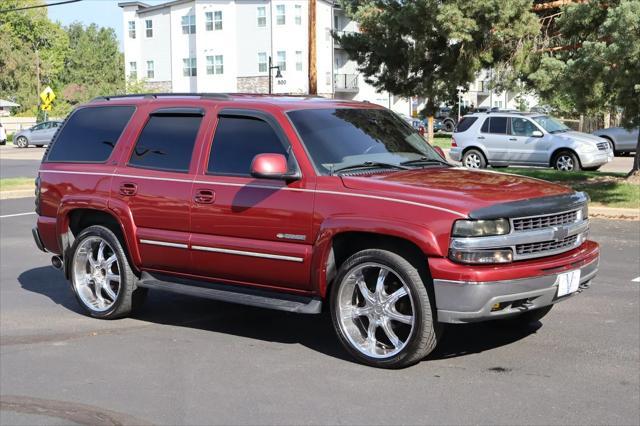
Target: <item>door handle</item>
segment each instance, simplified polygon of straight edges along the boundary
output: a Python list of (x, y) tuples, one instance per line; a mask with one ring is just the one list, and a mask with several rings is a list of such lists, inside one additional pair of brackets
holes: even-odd
[(136, 194), (138, 189), (136, 184), (134, 183), (122, 183), (119, 189), (120, 194), (126, 196), (132, 196)]
[(482, 140), (486, 138), (483, 136), (478, 136), (477, 139), (482, 139)]
[(212, 204), (215, 200), (215, 193), (213, 190), (205, 189), (198, 189), (195, 194), (194, 196), (194, 200), (196, 203), (203, 204)]
[(517, 138), (509, 138), (510, 141), (517, 141)]

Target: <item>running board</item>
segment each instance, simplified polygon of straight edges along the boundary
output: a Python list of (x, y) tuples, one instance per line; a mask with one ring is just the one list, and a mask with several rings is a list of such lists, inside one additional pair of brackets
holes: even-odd
[(321, 299), (242, 287), (215, 283), (204, 282), (180, 278), (162, 274), (153, 274), (142, 271), (141, 278), (136, 285), (140, 287), (154, 289), (226, 302), (290, 312), (308, 314), (317, 314), (321, 312), (322, 304)]

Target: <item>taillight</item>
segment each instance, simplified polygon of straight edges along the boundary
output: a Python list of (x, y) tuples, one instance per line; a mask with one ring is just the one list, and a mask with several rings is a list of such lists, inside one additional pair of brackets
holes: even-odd
[(457, 147), (457, 144), (454, 138), (452, 136), (451, 142), (451, 146), (453, 147)]

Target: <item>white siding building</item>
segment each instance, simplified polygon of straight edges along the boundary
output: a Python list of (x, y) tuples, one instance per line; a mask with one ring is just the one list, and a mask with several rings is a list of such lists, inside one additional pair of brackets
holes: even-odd
[[(118, 3), (123, 10), (125, 72), (129, 78), (143, 79), (156, 89), (168, 92), (227, 92), (266, 93), (268, 89), (268, 69), (270, 56), (273, 66), (279, 66), (283, 78), (275, 78), (276, 70), (272, 70), (272, 93), (308, 94), (309, 54), (308, 0), (176, 0), (153, 6), (137, 1)], [(357, 31), (357, 24), (346, 17), (332, 0), (316, 0), (316, 65), (318, 94), (323, 96), (374, 102), (407, 114), (411, 114), (409, 102), (377, 91), (358, 74), (355, 62), (350, 60), (331, 35), (331, 31)]]

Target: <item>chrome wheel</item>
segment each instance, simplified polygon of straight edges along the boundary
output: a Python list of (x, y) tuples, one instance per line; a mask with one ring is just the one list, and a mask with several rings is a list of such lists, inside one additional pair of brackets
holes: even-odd
[(98, 236), (90, 236), (80, 243), (73, 256), (72, 269), (74, 289), (83, 303), (92, 310), (102, 312), (109, 310), (114, 304), (117, 299), (120, 290), (121, 276), (119, 263), (114, 250), (104, 239)]
[(481, 159), (479, 155), (475, 153), (469, 153), (465, 158), (464, 163), (465, 167), (470, 168), (480, 168), (481, 164)]
[(17, 146), (20, 148), (25, 148), (28, 146), (28, 142), (26, 138), (24, 137), (19, 137), (16, 141)]
[(388, 358), (403, 350), (414, 333), (415, 315), (414, 305), (409, 288), (395, 271), (382, 264), (369, 262), (356, 266), (345, 276), (339, 290), (337, 307), (338, 321), (342, 332), (354, 348), (364, 355), (374, 358)]
[(570, 155), (566, 154), (561, 154), (556, 160), (556, 168), (561, 171), (570, 171), (574, 170), (575, 166), (573, 158)]

